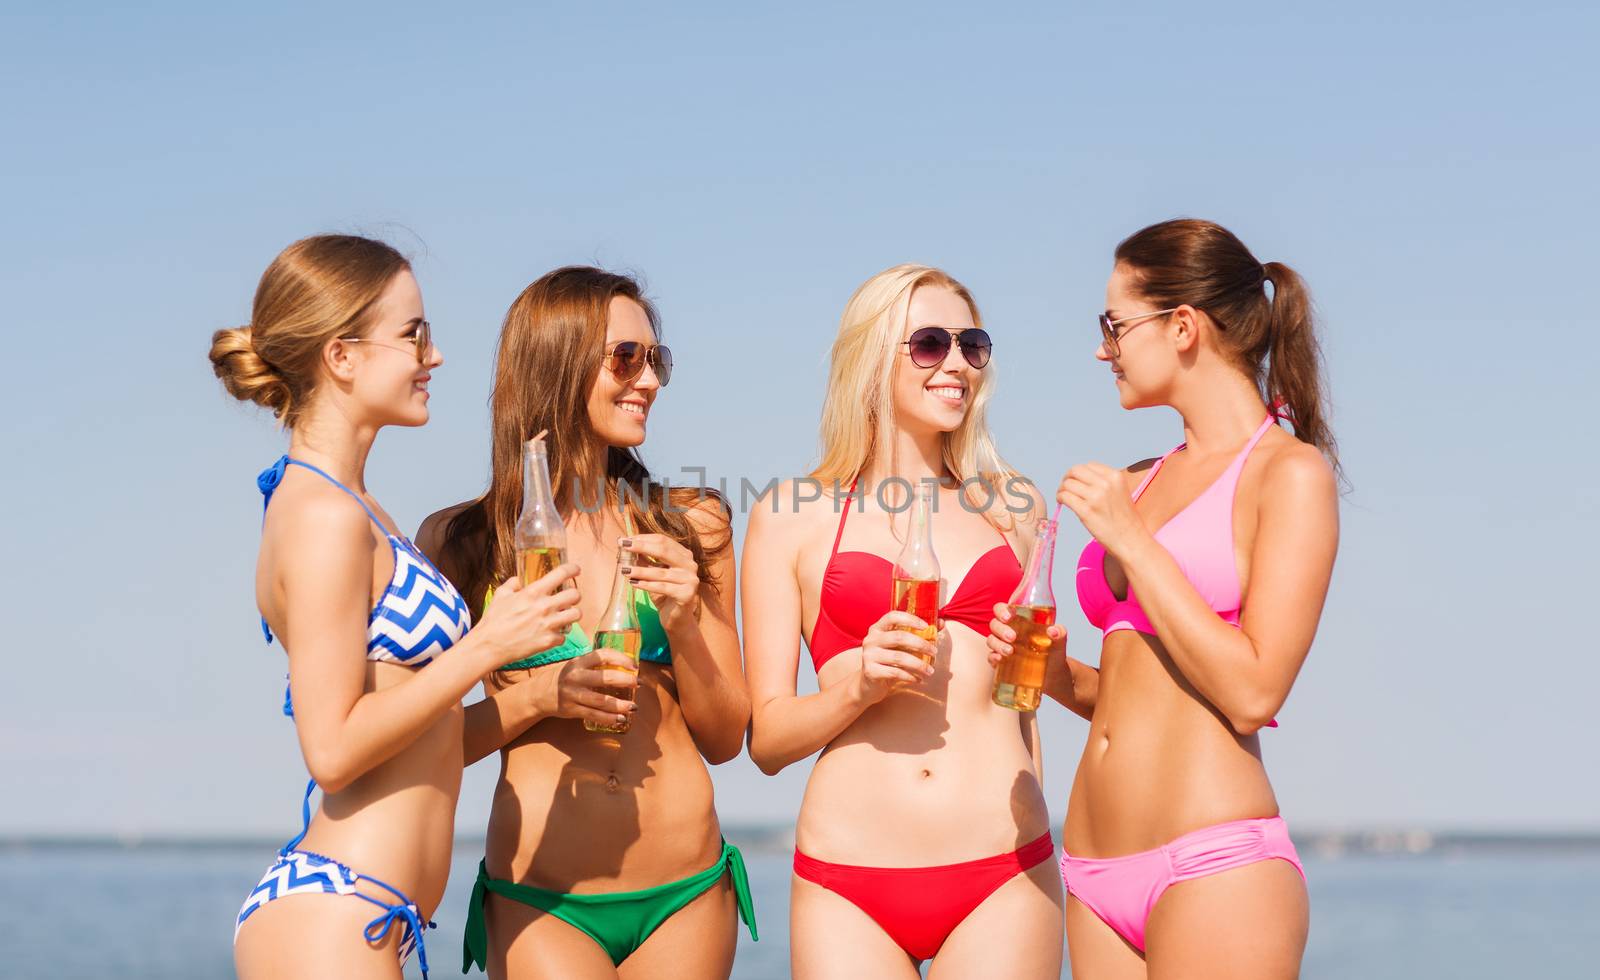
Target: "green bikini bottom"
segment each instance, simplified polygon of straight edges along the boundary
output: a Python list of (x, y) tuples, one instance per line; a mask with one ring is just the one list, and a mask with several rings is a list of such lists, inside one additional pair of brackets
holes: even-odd
[(641, 946), (662, 923), (701, 894), (717, 884), (726, 872), (731, 874), (739, 915), (748, 927), (752, 940), (758, 940), (753, 904), (744, 862), (738, 849), (724, 841), (721, 857), (709, 869), (676, 882), (632, 892), (575, 895), (532, 887), (490, 877), (482, 860), (471, 897), (464, 940), (463, 973), (468, 972), (473, 964), (486, 970), (488, 943), (483, 907), (489, 891), (553, 915), (596, 940), (617, 966)]

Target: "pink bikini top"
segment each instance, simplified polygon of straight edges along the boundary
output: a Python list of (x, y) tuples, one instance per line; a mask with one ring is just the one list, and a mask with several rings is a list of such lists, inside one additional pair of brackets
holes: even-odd
[[(1233, 537), (1233, 505), (1239, 477), (1248, 456), (1277, 418), (1269, 415), (1220, 477), (1156, 531), (1154, 537), (1172, 556), (1202, 599), (1227, 623), (1238, 627), (1241, 597)], [(1089, 623), (1109, 634), (1123, 629), (1156, 635), (1130, 586), (1125, 600), (1116, 598), (1104, 575), (1106, 549), (1093, 539), (1080, 555), (1075, 582), (1081, 607)], [(1156, 461), (1132, 495), (1134, 502), (1140, 498), (1170, 456), (1186, 447), (1181, 445)]]

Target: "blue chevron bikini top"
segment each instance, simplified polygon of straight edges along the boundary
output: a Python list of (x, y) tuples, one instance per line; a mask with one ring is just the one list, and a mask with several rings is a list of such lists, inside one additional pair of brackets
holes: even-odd
[[(257, 484), (264, 496), (264, 511), (290, 463), (314, 472), (354, 498), (390, 543), (394, 559), (394, 570), (389, 585), (369, 614), (366, 659), (421, 667), (460, 640), (470, 627), (470, 616), (466, 603), (451, 584), (406, 538), (390, 532), (359, 496), (320, 468), (285, 455), (258, 476)], [(284, 714), (292, 716), (292, 705), (286, 688)], [(272, 642), (272, 634), (263, 616), (262, 628), (268, 643)]]

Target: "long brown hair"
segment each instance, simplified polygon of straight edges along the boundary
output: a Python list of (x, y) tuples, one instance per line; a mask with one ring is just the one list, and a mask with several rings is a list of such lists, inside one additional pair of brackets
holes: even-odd
[(370, 314), (394, 277), (411, 266), (393, 247), (373, 239), (343, 235), (320, 235), (302, 239), (286, 247), (263, 272), (254, 297), (251, 324), (214, 331), (209, 356), (215, 374), (233, 397), (269, 408), (285, 427), (293, 428), (317, 383), (322, 349), (331, 338), (364, 336), (370, 328)]
[[(1134, 272), (1135, 288), (1157, 307), (1193, 306), (1204, 311), (1218, 327), (1218, 337), (1224, 351), (1252, 378), (1267, 404), (1281, 403), (1298, 439), (1317, 447), (1338, 471), (1337, 446), (1329, 427), (1320, 346), (1316, 336), (1309, 295), (1301, 277), (1286, 265), (1276, 262), (1260, 263), (1237, 237), (1217, 223), (1197, 219), (1175, 219), (1144, 228), (1118, 244), (1114, 259)], [(1269, 299), (1264, 284), (1271, 282), (1272, 294)]]
[(625, 506), (638, 533), (660, 533), (672, 537), (692, 552), (702, 581), (719, 590), (723, 586), (711, 572), (711, 561), (731, 544), (731, 529), (715, 541), (703, 542), (683, 512), (706, 497), (716, 499), (727, 516), (727, 505), (715, 490), (658, 487), (634, 449), (600, 445), (587, 413), (588, 398), (600, 371), (611, 299), (621, 295), (639, 304), (656, 335), (661, 336), (659, 315), (634, 278), (592, 267), (567, 266), (549, 272), (525, 288), (507, 311), (500, 337), (490, 404), (492, 433), (490, 486), (484, 495), (453, 517), (446, 526), (441, 551), (442, 565), (475, 608), (480, 608), (486, 588), (515, 574), (514, 529), (523, 495), (522, 455), (524, 442), (546, 429), (552, 488), (558, 510), (568, 516), (578, 507), (592, 513), (602, 506)]

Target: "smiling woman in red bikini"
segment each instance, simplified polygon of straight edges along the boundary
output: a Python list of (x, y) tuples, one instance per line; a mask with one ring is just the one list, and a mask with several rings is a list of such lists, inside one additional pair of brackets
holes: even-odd
[[(1022, 577), (1014, 543), (1044, 512), (1038, 491), (1007, 497), (1013, 472), (998, 456), (984, 422), (992, 387), (991, 344), (968, 290), (937, 269), (904, 264), (873, 277), (849, 300), (835, 343), (822, 428), (823, 460), (811, 478), (840, 493), (804, 501), (793, 483), (780, 486), (778, 499), (796, 506), (753, 509), (744, 551), (743, 603), (746, 665), (752, 700), (751, 756), (769, 774), (820, 751), (799, 813), (791, 909), (791, 969), (799, 980), (826, 977), (917, 978), (919, 962), (932, 959), (929, 977), (1058, 977), (1061, 957), (1061, 894), (1042, 792), (1035, 718), (993, 705), (984, 641), (992, 605), (1007, 599)], [(907, 533), (904, 487), (938, 483), (932, 539), (947, 577), (937, 625), (891, 610), (891, 562)], [(801, 636), (809, 647), (820, 692), (796, 696)], [(941, 625), (932, 643), (907, 630)], [(1007, 507), (1027, 511), (1018, 522)]]
[[(1308, 900), (1303, 873), (1262, 763), (1258, 730), (1273, 725), (1312, 643), (1330, 580), (1338, 539), (1336, 461), (1323, 405), (1318, 351), (1303, 283), (1286, 265), (1259, 262), (1235, 236), (1212, 222), (1180, 219), (1143, 229), (1117, 247), (1097, 357), (1111, 366), (1123, 408), (1169, 406), (1182, 415), (1185, 443), (1166, 455), (1119, 471), (1093, 462), (1068, 470), (1057, 495), (1094, 537), (1077, 567), (1078, 596), (1089, 622), (1105, 631), (1099, 672), (1059, 655), (1049, 693), (1092, 722), (1069, 802), (1061, 868), (1069, 896), (1065, 919), (1074, 977), (1080, 980), (1262, 980), (1297, 977), (1308, 931)], [(991, 643), (997, 660), (1015, 637), (998, 608)], [(1293, 435), (1281, 428), (1270, 403), (1293, 423)]]

